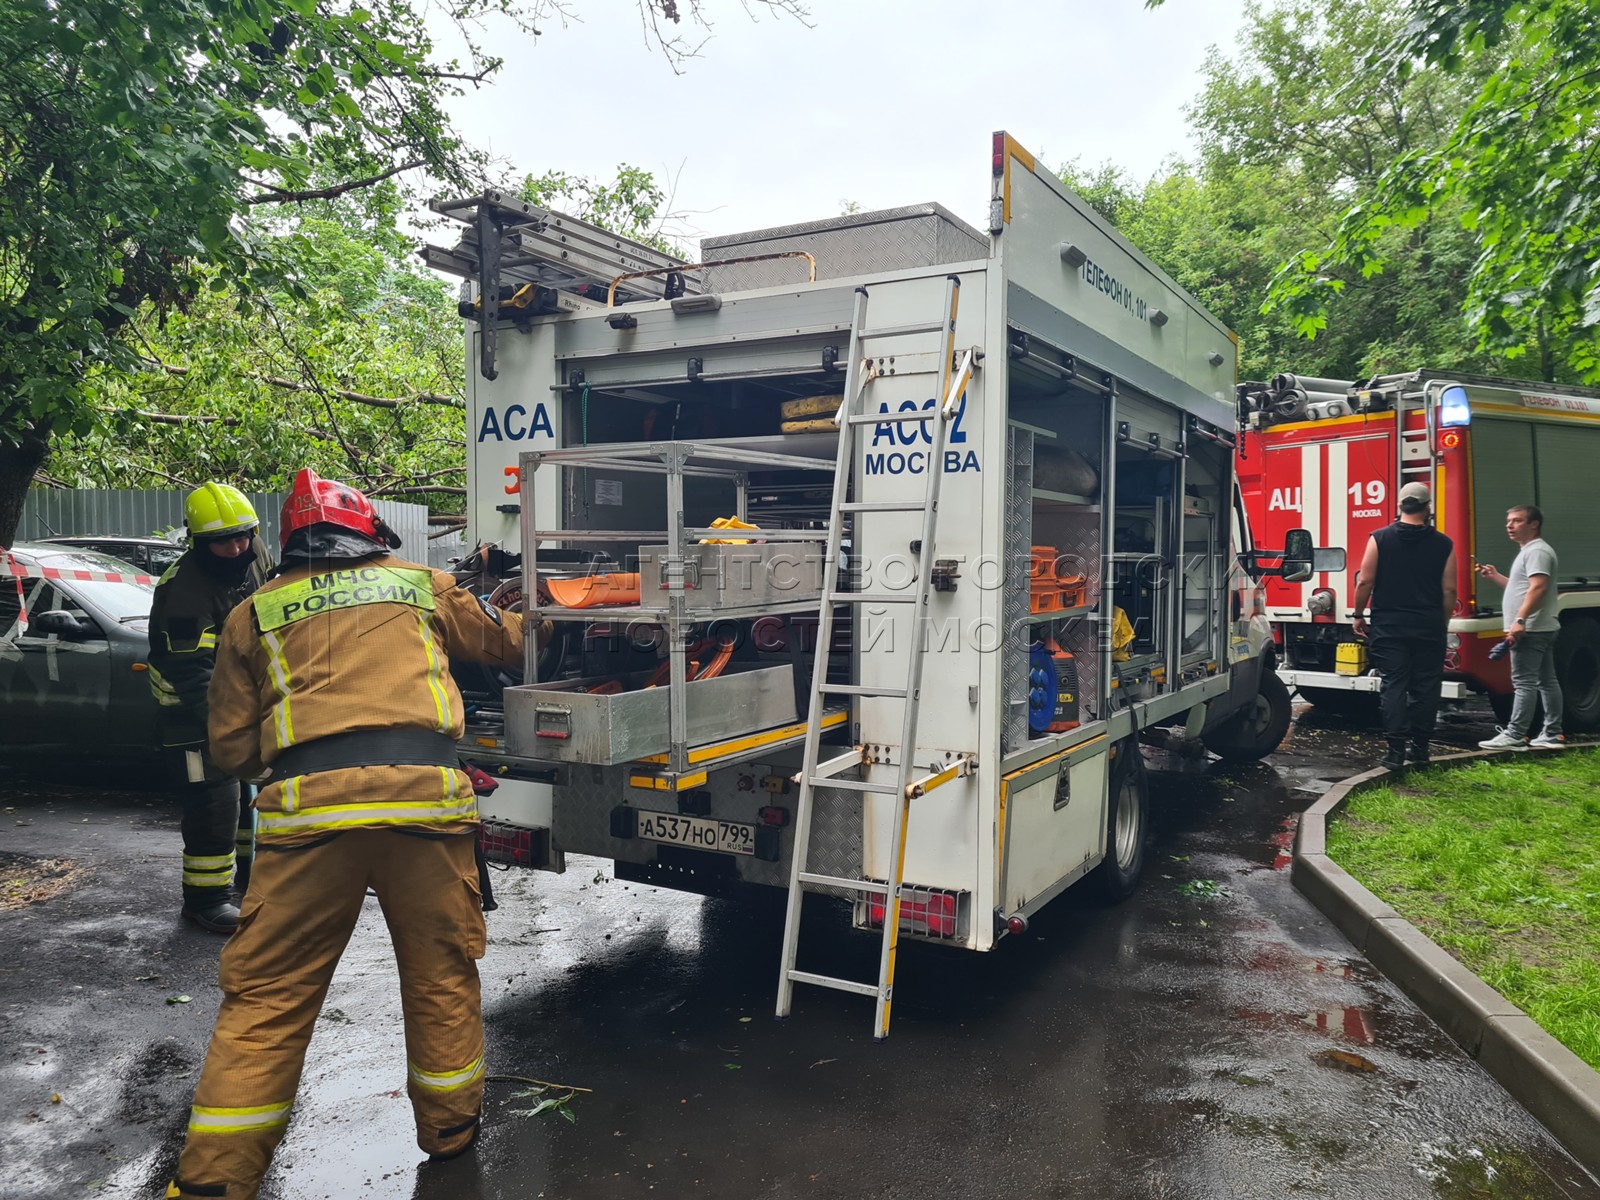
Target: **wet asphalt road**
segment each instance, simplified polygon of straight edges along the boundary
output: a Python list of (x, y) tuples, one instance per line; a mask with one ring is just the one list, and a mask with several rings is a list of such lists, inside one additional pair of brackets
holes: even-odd
[[(1368, 965), (1288, 883), (1288, 850), (1297, 814), (1332, 782), (1374, 761), (1378, 739), (1305, 711), (1281, 753), (1265, 765), (1230, 772), (1219, 765), (1156, 776), (1152, 864), (1138, 895), (1112, 910), (1069, 893), (990, 956), (903, 944), (891, 1040), (872, 1044), (869, 1000), (801, 988), (789, 1022), (771, 1019), (782, 912), (622, 884), (597, 860), (575, 859), (564, 877), (522, 872), (496, 876), (500, 898), (482, 971), (491, 1070), (592, 1088), (561, 1115), (529, 1116), (517, 1083), (491, 1082), (485, 1133), (474, 1155), (425, 1166), (412, 1138), (393, 959), (375, 902), (370, 900), (320, 1020), (291, 1127), (261, 1195), (267, 1200), (698, 1196), (724, 1198), (1094, 1197), (1163, 1200), (1270, 1196), (1600, 1198), (1600, 1188), (1487, 1075)], [(159, 1196), (172, 1168), (217, 1002), (215, 967), (220, 941), (176, 920), (177, 825), (160, 795), (12, 779), (0, 785), (0, 856), (71, 854), (85, 870), (72, 892), (0, 917), (0, 1189), (6, 1197)], [(820, 908), (800, 966), (866, 978), (875, 962), (876, 942)], [(1487, 713), (1448, 716), (1442, 737), (1463, 746), (1488, 733)]]

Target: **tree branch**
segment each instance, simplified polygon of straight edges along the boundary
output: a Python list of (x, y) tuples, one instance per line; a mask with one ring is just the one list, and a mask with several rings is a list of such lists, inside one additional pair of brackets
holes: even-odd
[(270, 194), (245, 198), (244, 203), (250, 205), (269, 203), (297, 203), (322, 199), (334, 199), (351, 191), (372, 186), (404, 171), (425, 165), (425, 159), (412, 159), (371, 177), (351, 181), (321, 189), (290, 191), (262, 181), (245, 177), (245, 182), (266, 189)]
[(176, 477), (149, 465), (141, 464), (131, 464), (133, 469), (157, 476), (177, 485), (184, 490), (192, 490), (197, 486), (193, 483)]
[(475, 84), (483, 83), (491, 77), (500, 65), (496, 64), (476, 73), (463, 73), (440, 71), (424, 70), (416, 72), (419, 77), (426, 78), (467, 82)]
[[(252, 380), (287, 391), (323, 394), (356, 403), (391, 409), (414, 403), (429, 404), (464, 409), (465, 405), (453, 397), (435, 393), (420, 393), (404, 398), (387, 398), (368, 395), (344, 389), (324, 389), (283, 377), (254, 372), (241, 372), (239, 377)], [(175, 376), (187, 376), (191, 369), (149, 359), (141, 359), (145, 364)]]
[(187, 415), (158, 413), (141, 410), (133, 410), (133, 414), (140, 418), (154, 422), (168, 425), (203, 424), (219, 423), (232, 427), (240, 426), (243, 422), (238, 417), (225, 417), (214, 415), (193, 414)]

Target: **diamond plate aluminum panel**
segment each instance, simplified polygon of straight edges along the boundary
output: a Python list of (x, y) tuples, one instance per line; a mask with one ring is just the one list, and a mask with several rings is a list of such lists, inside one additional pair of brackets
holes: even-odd
[[(1091, 609), (1099, 604), (1102, 573), (1101, 534), (1101, 515), (1099, 507), (1081, 512), (1066, 512), (1057, 525), (1058, 537), (1065, 533), (1058, 548), (1060, 553), (1075, 555), (1084, 567), (1086, 579), (1086, 603)], [(1105, 716), (1099, 695), (1101, 654), (1100, 635), (1101, 623), (1091, 614), (1087, 618), (1069, 623), (1063, 644), (1076, 660), (1080, 700), (1080, 722)]]
[[(707, 261), (803, 250), (817, 258), (817, 280), (989, 258), (989, 239), (938, 204), (923, 204), (704, 239), (701, 244), (702, 260)], [(803, 260), (776, 260), (711, 268), (706, 272), (707, 290), (721, 293), (802, 283), (808, 278)]]
[[(811, 839), (807, 869), (815, 873), (850, 878), (859, 878), (863, 867), (864, 825), (863, 806), (859, 794), (828, 788), (818, 788), (814, 793)], [(853, 900), (856, 894), (836, 888), (808, 888)]]
[[(614, 839), (610, 833), (610, 810), (628, 795), (627, 767), (605, 767), (580, 765), (570, 768), (567, 784), (554, 787), (552, 799), (552, 834), (556, 847), (565, 851), (636, 862), (650, 862), (655, 857), (652, 843), (629, 839)], [(648, 792), (634, 794), (648, 797)]]
[(1008, 632), (1002, 650), (1001, 672), (1002, 688), (1001, 749), (1004, 754), (1021, 747), (1028, 739), (1028, 663), (1033, 627), (1025, 621), (1029, 614), (1030, 573), (1028, 567), (1032, 537), (1032, 497), (1034, 433), (1011, 426), (1007, 435), (1007, 477), (1002, 626)]

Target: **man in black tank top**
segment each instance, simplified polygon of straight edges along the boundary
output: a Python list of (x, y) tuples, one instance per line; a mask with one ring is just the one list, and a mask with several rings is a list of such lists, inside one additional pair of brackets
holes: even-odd
[[(1428, 743), (1435, 726), (1446, 647), (1447, 622), (1457, 603), (1456, 560), (1451, 539), (1426, 524), (1432, 496), (1425, 484), (1411, 483), (1399, 490), (1400, 519), (1374, 533), (1366, 547), (1353, 600), (1355, 636), (1369, 639), (1369, 656), (1381, 676), (1380, 702), (1388, 748), (1381, 765), (1391, 769), (1428, 763)], [(1365, 614), (1370, 597), (1372, 628), (1369, 636)]]

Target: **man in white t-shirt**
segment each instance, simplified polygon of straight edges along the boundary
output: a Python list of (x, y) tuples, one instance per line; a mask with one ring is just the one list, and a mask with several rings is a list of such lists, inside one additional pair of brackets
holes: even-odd
[[(1562, 731), (1562, 696), (1556, 674), (1554, 655), (1560, 624), (1556, 582), (1558, 563), (1556, 552), (1542, 537), (1542, 512), (1534, 505), (1518, 505), (1507, 511), (1506, 534), (1521, 547), (1508, 576), (1487, 562), (1476, 565), (1479, 574), (1504, 588), (1503, 616), (1507, 642), (1511, 645), (1511, 675), (1515, 692), (1513, 708), (1508, 724), (1478, 746), (1485, 749), (1560, 748), (1565, 740)], [(1528, 740), (1536, 705), (1543, 701), (1544, 729), (1532, 742)]]

